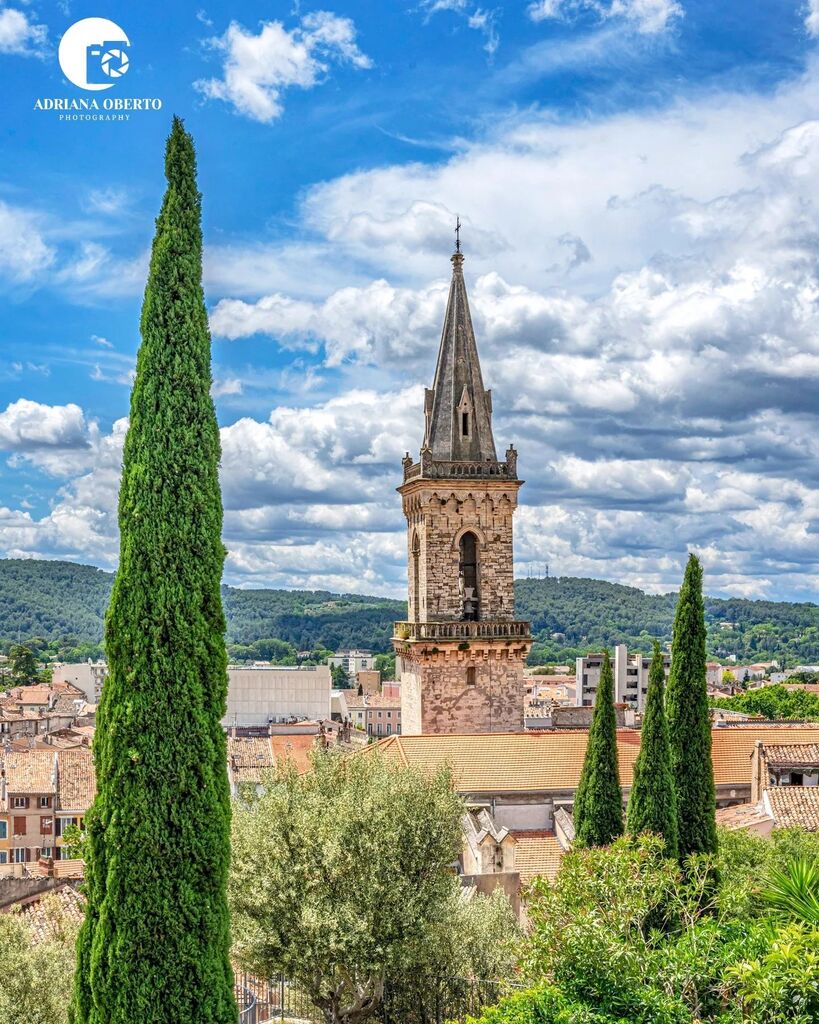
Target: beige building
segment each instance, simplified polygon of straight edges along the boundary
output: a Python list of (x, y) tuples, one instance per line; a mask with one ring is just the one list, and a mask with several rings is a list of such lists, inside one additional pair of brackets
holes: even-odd
[(401, 733), (401, 702), (399, 698), (377, 694), (365, 694), (360, 697), (356, 695), (345, 696), (346, 710), (346, 717), (354, 728), (362, 730), (370, 736), (380, 738)]
[(52, 674), (52, 682), (64, 682), (72, 684), (85, 694), (86, 701), (90, 704), (98, 704), (108, 669), (104, 661), (93, 662), (89, 661), (81, 663), (54, 663)]
[(425, 433), (418, 463), (407, 454), (403, 462), (402, 505), (407, 524), (408, 564), (408, 621), (396, 623), (393, 641), (397, 658), (396, 671), (401, 683), (403, 733), (489, 733), (523, 729), (524, 692), (523, 668), (531, 643), (529, 623), (514, 620), (512, 521), (522, 480), (517, 477), (517, 452), (510, 446), (503, 461), (498, 460), (492, 430), (492, 394), (484, 388), (463, 275), (463, 254), (456, 250), (433, 387), (424, 394)]
[(227, 711), (222, 723), (226, 727), (266, 726), (272, 723), (284, 723), (300, 719), (318, 721), (331, 718), (331, 672), (327, 665), (295, 668), (281, 666), (233, 667), (228, 668), (228, 688)]

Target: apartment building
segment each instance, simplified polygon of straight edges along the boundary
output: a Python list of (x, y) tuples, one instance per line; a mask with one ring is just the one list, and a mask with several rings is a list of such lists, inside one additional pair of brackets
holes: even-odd
[(369, 671), (375, 668), (375, 657), (371, 651), (354, 649), (340, 651), (328, 659), (327, 663), (330, 668), (342, 666), (352, 680), (356, 675), (359, 671)]
[(401, 702), (400, 693), (396, 696), (388, 696), (380, 694), (366, 694), (359, 696), (348, 695), (346, 690), (344, 698), (344, 706), (342, 710), (343, 720), (349, 720), (353, 727), (365, 731), (368, 735), (378, 738), (401, 734)]
[[(630, 654), (626, 645), (616, 645), (612, 662), (614, 677), (615, 702), (629, 705), (639, 712), (644, 709), (648, 685), (648, 676), (652, 655), (638, 652)], [(604, 657), (602, 652), (578, 658), (576, 662), (576, 689), (575, 702), (576, 706), (593, 706), (600, 678)], [(666, 679), (669, 673), (671, 659), (670, 654), (664, 653)]]
[(4, 752), (0, 758), (0, 864), (32, 864), (43, 858), (62, 859), (63, 835), (66, 825), (73, 824), (81, 828), (94, 796), (96, 783), (91, 751), (86, 747), (56, 751), (37, 749)]

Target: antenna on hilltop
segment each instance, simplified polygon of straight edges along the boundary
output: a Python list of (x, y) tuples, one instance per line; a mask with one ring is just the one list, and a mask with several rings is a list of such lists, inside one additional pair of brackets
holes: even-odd
[(460, 253), (460, 232), (461, 224), (460, 219), (458, 215), (456, 215), (456, 227), (455, 231), (456, 237), (456, 252)]

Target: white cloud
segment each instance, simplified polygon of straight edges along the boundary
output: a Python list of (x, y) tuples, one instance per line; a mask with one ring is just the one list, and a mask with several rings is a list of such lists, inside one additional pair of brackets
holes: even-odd
[(0, 199), (0, 273), (6, 272), (13, 281), (30, 281), (53, 263), (55, 256), (55, 251), (44, 239), (38, 217), (33, 212), (11, 206)]
[(69, 448), (86, 447), (88, 443), (88, 427), (82, 409), (73, 403), (62, 406), (49, 405), (25, 399), (20, 399), (8, 405), (0, 415), (0, 446), (8, 451), (29, 452), (44, 448)]
[(816, 37), (819, 36), (819, 0), (808, 0), (804, 13), (804, 21), (806, 30), (810, 36)]
[(602, 20), (621, 18), (634, 25), (637, 31), (643, 34), (656, 34), (667, 30), (674, 21), (684, 15), (684, 10), (677, 0), (607, 0), (536, 0), (528, 6), (529, 17), (536, 22), (552, 19), (565, 19), (584, 11), (592, 12)]
[(491, 60), (500, 45), (500, 39), (497, 24), (501, 12), (499, 8), (483, 8), (471, 0), (421, 0), (420, 9), (425, 12), (427, 22), (433, 15), (443, 12), (450, 12), (461, 15), (465, 18), (468, 27), (481, 33), (484, 37), (484, 49)]
[(28, 56), (43, 56), (47, 34), (47, 29), (45, 25), (35, 23), (25, 12), (10, 7), (0, 8), (0, 53)]
[(282, 95), (290, 87), (309, 89), (321, 83), (332, 63), (347, 64), (359, 70), (370, 68), (373, 62), (358, 48), (353, 20), (324, 11), (304, 15), (296, 29), (288, 30), (278, 21), (264, 22), (257, 35), (233, 21), (223, 36), (210, 40), (212, 47), (223, 56), (223, 77), (197, 81), (196, 87), (207, 98), (224, 100), (232, 105), (237, 112), (263, 123), (270, 123), (283, 113)]

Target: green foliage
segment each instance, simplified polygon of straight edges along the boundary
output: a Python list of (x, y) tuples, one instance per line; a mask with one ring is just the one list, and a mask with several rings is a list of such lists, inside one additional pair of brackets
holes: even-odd
[[(661, 838), (650, 834), (617, 840), (611, 847), (578, 849), (564, 856), (556, 881), (538, 880), (532, 889), (528, 912), (532, 930), (523, 961), (524, 977), (537, 988), (485, 1011), (480, 1024), (518, 1024), (557, 1020), (564, 1005), (572, 1008), (568, 1021), (640, 1022), (647, 1024), (806, 1024), (817, 1019), (819, 984), (819, 929), (807, 920), (801, 901), (775, 900), (774, 910), (762, 895), (759, 884), (784, 860), (801, 857), (814, 864), (819, 856), (819, 834), (784, 829), (766, 840), (746, 833), (721, 833), (717, 855), (696, 855), (682, 867), (667, 857)], [(538, 1017), (539, 993), (547, 993), (547, 1010)], [(812, 873), (804, 884), (812, 893), (815, 878)]]
[(752, 1024), (813, 1024), (819, 1017), (819, 928), (790, 923), (772, 936), (769, 946), (756, 957), (726, 968), (725, 976), (732, 1000), (738, 1015), (735, 1019)]
[(3, 980), (0, 986), (0, 1024), (66, 1024), (72, 986), (74, 953), (78, 926), (66, 913), (58, 899), (53, 895), (42, 898), (41, 908), (46, 924), (47, 937), (38, 943), (23, 917), (16, 913), (0, 913), (0, 962), (3, 966)]
[[(460, 851), (462, 803), (453, 792), (447, 770), (430, 777), (384, 760), (371, 749), (365, 754), (346, 758), (333, 752), (314, 755), (313, 771), (300, 775), (288, 764), (265, 780), (265, 792), (235, 810), (230, 896), (233, 913), (235, 954), (241, 964), (264, 977), (281, 971), (304, 989), (329, 1021), (354, 1020), (378, 1011), (386, 983), (392, 979), (402, 991), (448, 969), (464, 970), (465, 934), (475, 941), (482, 923), (475, 918), (466, 926), (458, 882), (449, 867)], [(482, 969), (497, 970), (497, 951), (484, 948)]]
[(585, 758), (575, 798), (573, 814), (577, 840), (587, 845), (600, 846), (608, 844), (623, 832), (623, 812), (619, 773), (616, 736), (616, 718), (614, 706), (614, 680), (609, 654), (605, 652), (597, 691)]
[(588, 1008), (567, 1000), (560, 990), (550, 986), (539, 986), (505, 998), (496, 1006), (487, 1007), (478, 1018), (467, 1017), (466, 1024), (614, 1024), (613, 1019), (605, 1015), (596, 1013)]
[[(655, 639), (670, 641), (677, 594), (649, 595), (637, 589), (599, 580), (554, 577), (544, 580), (517, 580), (515, 586), (517, 616), (531, 620), (534, 640), (529, 665), (572, 664), (577, 656), (623, 642), (635, 651), (650, 651)], [(246, 590), (222, 587), (230, 658), (236, 661), (257, 658), (248, 648), (257, 641), (282, 640), (298, 652), (311, 652), (309, 663), (323, 663), (313, 652), (359, 647), (389, 654), (393, 621), (406, 619), (406, 602), (370, 596), (340, 595), (325, 591)], [(114, 577), (95, 568), (64, 562), (28, 560), (0, 560), (0, 637), (11, 643), (40, 635), (47, 639), (42, 655), (71, 662), (101, 657), (104, 613)], [(717, 659), (735, 655), (739, 662), (779, 659), (781, 665), (819, 661), (819, 607), (815, 604), (705, 598), (708, 655)]]
[(218, 476), (219, 434), (210, 389), (210, 340), (201, 282), (201, 218), (193, 141), (175, 117), (167, 146), (165, 166), (168, 186), (157, 222), (141, 319), (141, 336), (119, 496), (120, 563), (105, 624), (109, 674), (99, 708), (95, 746), (98, 794), (86, 821), (88, 910), (81, 936), (72, 1024), (235, 1024), (237, 1017), (229, 955), (229, 921), (226, 891), (229, 856), (230, 805), (225, 740), (220, 721), (225, 709), (227, 678), (220, 585), (225, 552), (221, 540), (222, 510)]
[[(677, 594), (649, 595), (636, 588), (598, 580), (567, 577), (517, 580), (515, 584), (516, 615), (531, 622), (534, 641), (529, 658), (529, 665), (572, 663), (577, 656), (622, 643), (637, 651), (650, 651), (655, 638), (663, 643), (671, 640)], [(819, 604), (721, 599), (706, 597), (705, 602), (708, 656), (723, 659), (735, 654), (739, 663), (778, 659), (781, 664), (812, 663), (819, 661)]]
[(390, 681), (395, 680), (396, 664), (396, 657), (394, 652), (376, 655), (374, 662), (374, 668), (381, 673), (382, 681)]
[(642, 725), (640, 750), (634, 769), (634, 776), (629, 800), (627, 819), (629, 833), (637, 835), (643, 832), (652, 832), (663, 837), (669, 856), (677, 856), (677, 825), (676, 792), (670, 762), (670, 751), (664, 704), (665, 677), (663, 655), (658, 643), (656, 644), (650, 668), (645, 712)]
[(44, 675), (33, 652), (29, 646), (18, 644), (11, 647), (9, 654), (10, 664), (9, 683), (16, 686), (29, 686), (44, 680)]
[(819, 929), (819, 860), (799, 857), (786, 862), (782, 867), (776, 866), (770, 871), (762, 894), (767, 903), (782, 914)]
[(331, 669), (332, 686), (337, 689), (346, 689), (351, 687), (352, 682), (349, 674), (343, 665), (333, 665)]
[(715, 793), (711, 753), (711, 727), (706, 682), (706, 651), (704, 613), (702, 598), (702, 567), (693, 553), (688, 560), (675, 615), (672, 645), (672, 658), (667, 697), (668, 726), (671, 754), (671, 769), (675, 781), (678, 823), (678, 851), (681, 858), (697, 853), (712, 853), (716, 850)]
[(800, 690), (789, 690), (781, 685), (768, 685), (729, 697), (712, 699), (711, 704), (716, 707), (731, 709), (773, 720), (780, 719), (811, 720), (819, 720), (819, 694)]

